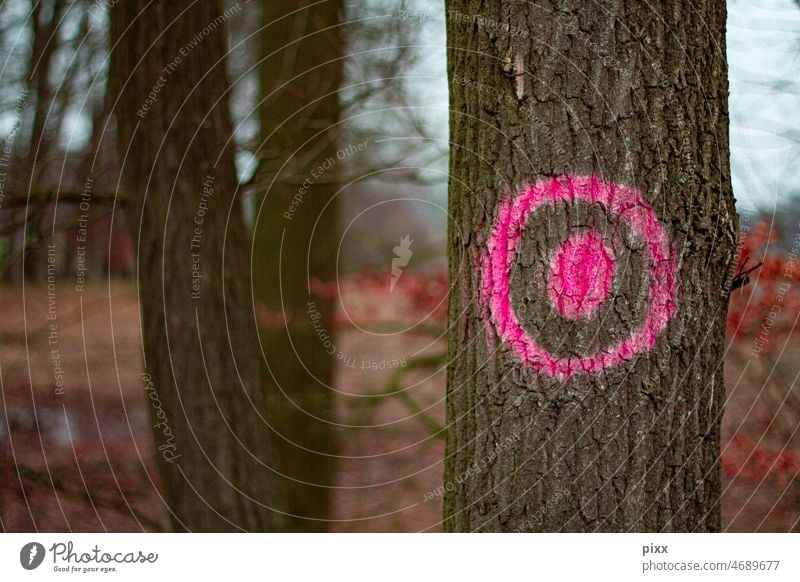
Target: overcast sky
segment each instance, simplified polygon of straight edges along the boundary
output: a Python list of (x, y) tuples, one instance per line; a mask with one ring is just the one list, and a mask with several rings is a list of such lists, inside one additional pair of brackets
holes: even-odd
[(800, 158), (800, 3), (796, 0), (729, 0), (728, 50), (730, 85), (731, 139), (732, 168), (735, 195), (740, 204), (751, 202), (768, 209), (792, 197), (795, 204), (800, 200), (800, 173), (797, 166)]

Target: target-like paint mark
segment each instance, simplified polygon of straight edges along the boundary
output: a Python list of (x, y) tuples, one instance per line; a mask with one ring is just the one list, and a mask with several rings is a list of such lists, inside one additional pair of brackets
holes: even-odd
[[(554, 178), (526, 188), (517, 196), (500, 204), (480, 266), (481, 286), (481, 302), (488, 312), (488, 323), (502, 341), (514, 351), (525, 365), (540, 373), (566, 379), (577, 373), (593, 373), (628, 360), (640, 353), (651, 349), (675, 312), (676, 266), (674, 253), (652, 208), (635, 190), (622, 185), (604, 182), (595, 176)], [(642, 323), (625, 339), (597, 353), (580, 356), (561, 357), (553, 354), (536, 342), (521, 326), (511, 303), (510, 279), (519, 243), (529, 217), (534, 211), (559, 204), (573, 204), (578, 201), (601, 204), (637, 238), (643, 241), (650, 255), (648, 303)], [(616, 260), (613, 252), (598, 233), (589, 230), (564, 240), (551, 258), (547, 287), (550, 302), (561, 316), (571, 319), (590, 319), (609, 297), (613, 281)]]

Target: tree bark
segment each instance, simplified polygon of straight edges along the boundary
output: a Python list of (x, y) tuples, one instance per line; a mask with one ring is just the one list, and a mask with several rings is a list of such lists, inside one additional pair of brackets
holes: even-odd
[[(29, 92), (25, 102), (33, 101), (30, 136), (26, 147), (17, 148), (23, 152), (15, 172), (25, 193), (36, 188), (41, 180), (42, 169), (47, 163), (55, 140), (48, 127), (58, 115), (58, 109), (54, 107), (54, 92), (50, 85), (52, 70), (56, 63), (59, 44), (56, 33), (67, 6), (63, 0), (54, 0), (46, 4), (38, 2), (33, 5), (31, 12), (32, 29), (31, 54), (27, 79)], [(22, 242), (22, 261), (24, 278), (30, 282), (43, 281), (46, 269), (47, 246), (49, 238), (47, 234), (47, 212), (39, 214), (36, 209), (25, 208), (25, 231), (26, 235)]]
[(667, 0), (646, 4), (604, 0), (588, 9), (582, 2), (448, 1), (447, 34), (451, 140), (449, 254), (451, 282), (445, 486), (445, 528), (450, 531), (716, 531), (720, 529), (719, 429), (725, 393), (722, 366), (726, 311), (738, 228), (730, 180), (724, 2)]
[(285, 3), (263, 2), (260, 120), (262, 140), (259, 153), (262, 160), (258, 176), (259, 191), (254, 239), (253, 268), (256, 299), (266, 316), (261, 329), (262, 344), (270, 373), (270, 422), (280, 436), (276, 443), (284, 477), (289, 531), (326, 531), (338, 449), (332, 415), (334, 395), (332, 380), (336, 357), (333, 335), (333, 296), (328, 292), (336, 277), (338, 164), (337, 143), (340, 110), (338, 93), (342, 77), (342, 42), (339, 31), (342, 1), (332, 0), (310, 6), (299, 0)]
[(137, 245), (137, 281), (140, 298), (145, 377), (143, 383), (153, 417), (155, 443), (166, 504), (175, 530), (208, 531), (266, 531), (276, 528), (276, 480), (266, 415), (266, 390), (251, 300), (249, 242), (237, 190), (225, 68), (227, 18), (236, 16), (233, 8), (224, 13), (223, 1), (203, 2), (128, 0), (111, 8), (112, 30), (111, 90), (119, 135), (119, 155), (130, 206), (133, 235)]

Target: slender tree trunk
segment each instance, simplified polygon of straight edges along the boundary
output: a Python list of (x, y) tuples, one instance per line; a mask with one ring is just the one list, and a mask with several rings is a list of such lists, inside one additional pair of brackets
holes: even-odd
[[(66, 4), (63, 0), (54, 0), (34, 3), (31, 13), (33, 35), (28, 80), (29, 97), (26, 101), (34, 101), (32, 108), (30, 137), (16, 172), (26, 195), (29, 190), (38, 191), (40, 183), (39, 177), (43, 166), (48, 162), (54, 141), (53, 136), (48, 134), (48, 123), (52, 124), (54, 100), (54, 95), (50, 86), (52, 69), (56, 64), (57, 51), (59, 44), (56, 32), (63, 17)], [(47, 219), (49, 214), (45, 209), (25, 208), (25, 215), (27, 222), (25, 230), (28, 240), (23, 241), (24, 249), (22, 260), (24, 277), (30, 281), (42, 281), (46, 270), (47, 245), (49, 241)]]
[(205, 2), (128, 0), (113, 7), (111, 85), (119, 134), (119, 151), (136, 247), (145, 365), (144, 386), (153, 415), (154, 435), (165, 497), (175, 529), (199, 531), (268, 530), (275, 528), (275, 479), (266, 414), (266, 392), (251, 299), (249, 248), (235, 177), (225, 71), (226, 19), (236, 15), (220, 1)]
[(445, 521), (449, 531), (719, 531), (719, 429), (725, 392), (722, 373), (724, 329), (737, 225), (729, 174), (724, 2), (665, 0), (654, 3), (603, 1), (589, 8), (581, 2), (447, 1), (448, 72), (451, 90), (450, 271), (451, 281)]
[(256, 296), (266, 317), (260, 333), (270, 372), (270, 421), (281, 437), (276, 443), (286, 487), (287, 513), (291, 515), (287, 528), (292, 531), (326, 531), (338, 447), (332, 419), (333, 396), (332, 375), (336, 356), (332, 331), (333, 297), (324, 290), (335, 280), (338, 240), (336, 198), (338, 169), (337, 144), (339, 113), (338, 92), (342, 76), (342, 42), (338, 28), (343, 9), (341, 0), (329, 0), (307, 8), (306, 0), (280, 3), (269, 1), (263, 3), (261, 80), (261, 164), (253, 263)]

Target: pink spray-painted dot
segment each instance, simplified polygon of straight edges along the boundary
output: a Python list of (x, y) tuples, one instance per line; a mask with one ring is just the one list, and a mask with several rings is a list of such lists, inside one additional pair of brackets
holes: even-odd
[(612, 252), (604, 243), (601, 237), (595, 232), (583, 232), (572, 236), (561, 243), (551, 260), (548, 281), (548, 292), (551, 303), (561, 316), (574, 320), (591, 318), (608, 297), (612, 286), (614, 273), (614, 257)]

